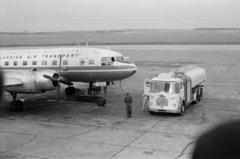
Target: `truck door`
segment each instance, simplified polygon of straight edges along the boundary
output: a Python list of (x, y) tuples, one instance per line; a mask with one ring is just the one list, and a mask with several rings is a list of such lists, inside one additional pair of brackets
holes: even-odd
[(153, 81), (149, 79), (145, 79), (144, 87), (144, 91), (143, 95), (145, 95), (149, 96), (150, 93), (149, 93), (151, 89), (152, 82)]
[(150, 93), (152, 82), (153, 81), (149, 79), (145, 79), (144, 87), (143, 100), (143, 109), (144, 111), (149, 109), (149, 99)]

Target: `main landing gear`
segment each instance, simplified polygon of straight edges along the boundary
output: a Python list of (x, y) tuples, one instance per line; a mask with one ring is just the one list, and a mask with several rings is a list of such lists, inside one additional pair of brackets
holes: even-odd
[(67, 95), (71, 95), (75, 94), (75, 88), (73, 87), (67, 87), (65, 90), (65, 94)]
[(10, 104), (9, 107), (11, 111), (19, 111), (23, 110), (24, 106), (24, 103), (20, 100), (16, 100), (17, 94), (18, 93), (10, 93), (13, 98), (13, 100)]

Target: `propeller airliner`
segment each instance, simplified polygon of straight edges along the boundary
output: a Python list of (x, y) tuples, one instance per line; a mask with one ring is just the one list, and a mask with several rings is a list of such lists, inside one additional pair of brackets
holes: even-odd
[[(0, 66), (3, 72), (4, 83), (3, 84), (4, 89), (12, 95), (13, 100), (9, 106), (12, 111), (18, 111), (23, 109), (24, 104), (21, 100), (17, 100), (17, 94), (30, 94), (43, 93), (47, 91), (57, 90), (57, 96), (59, 96), (60, 90), (60, 83), (64, 84), (68, 86), (65, 90), (66, 95), (71, 95), (75, 93), (75, 89), (72, 82), (82, 82), (89, 83), (89, 90), (93, 89), (96, 83), (100, 82), (102, 83), (106, 83), (106, 87), (112, 82), (122, 80), (131, 76), (136, 73), (137, 69), (136, 65), (125, 60), (121, 53), (115, 51), (102, 49), (73, 47), (71, 48), (63, 48), (29, 49), (16, 49), (0, 50)], [(58, 98), (56, 100), (58, 103)]]

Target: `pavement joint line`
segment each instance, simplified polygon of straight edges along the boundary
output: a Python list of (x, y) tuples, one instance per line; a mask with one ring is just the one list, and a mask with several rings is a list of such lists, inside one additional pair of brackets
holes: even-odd
[(3, 154), (16, 155), (18, 156), (31, 157), (42, 159), (50, 159), (48, 158), (40, 157), (27, 155), (24, 155), (16, 153), (11, 153), (7, 152), (7, 153), (4, 152)]
[[(181, 151), (179, 151), (165, 150), (163, 149), (153, 149), (155, 148), (151, 149), (140, 147), (130, 146), (128, 147), (139, 149), (145, 150), (146, 149), (156, 151), (161, 151), (172, 152), (176, 153)], [(193, 154), (191, 153), (184, 153), (187, 154)]]
[(86, 134), (90, 132), (94, 131), (100, 128), (101, 127), (98, 127), (92, 130), (89, 130), (89, 131), (77, 134), (71, 136), (66, 138), (67, 139), (71, 140), (70, 139), (70, 138), (81, 135)]
[(17, 132), (5, 131), (0, 131), (0, 132), (7, 133), (16, 134), (28, 136), (36, 136), (36, 135), (24, 133)]
[(226, 70), (214, 79), (212, 81), (211, 80), (209, 84), (204, 87), (208, 87), (208, 86), (213, 84), (211, 83), (218, 81), (220, 77), (224, 74), (236, 64), (240, 59), (240, 58), (238, 59), (234, 62), (232, 62), (234, 63), (229, 66), (228, 67)]
[(131, 145), (129, 144), (131, 144), (137, 140), (144, 135), (154, 127), (160, 123), (162, 121), (164, 121), (162, 120), (166, 117), (164, 117), (162, 118), (150, 128), (148, 130), (142, 131), (144, 132), (140, 135), (138, 136), (140, 137), (138, 137), (134, 140), (125, 146), (118, 152), (111, 157), (110, 159), (111, 159), (121, 152), (125, 149)]
[(193, 138), (201, 136), (202, 135), (197, 136), (199, 135), (187, 135), (175, 133), (171, 133), (167, 132), (169, 133), (164, 132), (150, 131), (147, 132), (158, 134), (168, 135), (181, 136)]
[(22, 144), (18, 146), (13, 147), (13, 148), (6, 151), (7, 152), (9, 152), (14, 149), (18, 147), (19, 147), (23, 146), (29, 143), (34, 140), (37, 136), (38, 135), (34, 135), (34, 137), (25, 143)]
[[(21, 120), (31, 121), (38, 122), (43, 122), (47, 123), (60, 124), (68, 125), (81, 126), (90, 127), (103, 128), (114, 129), (129, 130), (133, 131), (134, 129), (120, 128), (105, 126), (90, 125), (81, 124), (73, 123), (56, 122), (47, 121), (43, 120), (45, 121), (34, 120), (28, 119), (22, 119), (21, 117)], [(143, 132), (148, 130), (135, 130), (136, 131), (143, 131)], [(28, 134), (31, 135), (33, 134)], [(10, 118), (9, 120), (11, 120)], [(156, 121), (155, 119), (154, 121)]]
[[(195, 141), (197, 140), (193, 141), (187, 144), (183, 150), (182, 151), (180, 155), (175, 158), (176, 159), (177, 159), (184, 155), (184, 152), (188, 147), (189, 146), (194, 143), (198, 141)], [(189, 153), (187, 154), (191, 154), (193, 153)]]

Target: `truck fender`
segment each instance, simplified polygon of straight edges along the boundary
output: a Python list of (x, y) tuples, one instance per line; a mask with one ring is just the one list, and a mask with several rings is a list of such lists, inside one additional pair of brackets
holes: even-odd
[(178, 110), (182, 110), (181, 109), (182, 102), (185, 106), (185, 102), (184, 99), (181, 98), (178, 105)]

